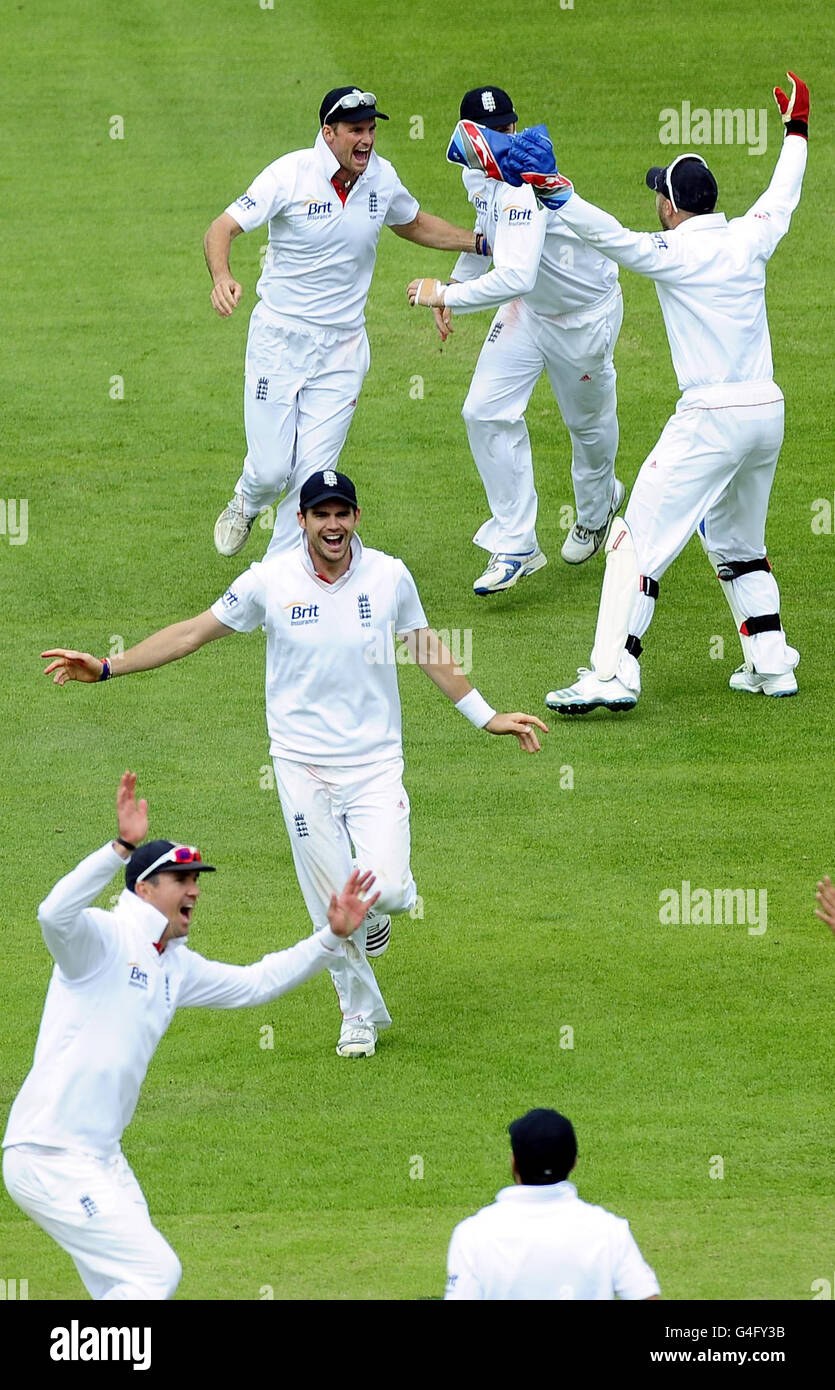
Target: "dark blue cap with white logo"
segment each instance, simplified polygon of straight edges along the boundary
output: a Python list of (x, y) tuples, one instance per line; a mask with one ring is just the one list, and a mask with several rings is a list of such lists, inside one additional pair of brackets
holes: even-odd
[(461, 102), (459, 112), (461, 120), (469, 120), (492, 129), (501, 129), (518, 121), (518, 117), (509, 94), (497, 86), (476, 88), (467, 92)]
[(303, 512), (322, 502), (339, 499), (347, 502), (356, 510), (358, 505), (355, 487), (351, 479), (345, 475), (329, 469), (312, 474), (305, 482), (300, 490), (299, 509)]

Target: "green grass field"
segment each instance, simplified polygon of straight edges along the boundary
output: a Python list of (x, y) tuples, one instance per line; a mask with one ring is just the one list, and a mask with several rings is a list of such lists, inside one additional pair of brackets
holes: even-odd
[[(373, 0), (354, 13), (321, 1), (264, 11), (255, 0), (137, 0), (11, 6), (3, 26), (9, 72), (4, 189), (3, 499), (28, 499), (27, 544), (0, 535), (3, 590), (0, 1123), (29, 1068), (51, 966), (34, 915), (52, 882), (114, 833), (114, 789), (125, 766), (138, 770), (156, 833), (196, 841), (222, 870), (206, 886), (191, 941), (202, 953), (243, 963), (293, 942), (309, 930), (274, 792), (264, 785), (263, 635), (219, 643), (178, 666), (96, 688), (57, 689), (40, 674), (40, 650), (62, 644), (100, 653), (206, 608), (267, 544), (261, 529), (238, 563), (215, 555), (211, 527), (236, 478), (243, 449), (241, 390), (244, 342), (265, 231), (238, 240), (232, 256), (246, 299), (229, 322), (212, 314), (200, 240), (207, 224), (278, 154), (312, 143), (321, 94), (340, 81), (369, 85), (392, 118), (377, 142), (426, 209), (470, 225), (459, 177), (443, 158), (463, 90), (491, 80), (510, 89), (524, 122), (549, 121), (562, 167), (582, 192), (637, 228), (655, 223), (643, 172), (672, 155), (658, 140), (660, 111), (669, 106), (768, 108), (768, 151), (757, 157), (740, 145), (706, 149), (728, 215), (744, 211), (768, 183), (782, 133), (770, 89), (791, 66), (812, 88), (810, 162), (802, 202), (771, 267), (769, 301), (776, 376), (787, 397), (787, 435), (772, 499), (769, 542), (789, 638), (802, 652), (799, 699), (757, 702), (727, 691), (740, 656), (729, 612), (696, 542), (669, 571), (646, 644), (643, 697), (633, 715), (558, 723), (536, 759), (470, 728), (414, 668), (400, 673), (415, 871), (426, 915), (400, 919), (378, 974), (395, 1022), (372, 1061), (353, 1066), (334, 1055), (339, 1017), (324, 978), (263, 1010), (179, 1013), (157, 1053), (124, 1146), (160, 1228), (182, 1257), (184, 1299), (414, 1299), (440, 1296), (450, 1230), (507, 1182), (507, 1122), (535, 1104), (563, 1109), (579, 1131), (579, 1195), (626, 1215), (667, 1299), (804, 1299), (835, 1267), (831, 1028), (835, 942), (813, 915), (815, 879), (835, 866), (832, 830), (833, 530), (812, 532), (815, 499), (833, 502), (829, 199), (833, 170), (824, 3), (763, 9), (753, 0), (579, 1), (398, 10)], [(446, 273), (453, 259), (383, 235), (368, 310), (373, 363), (342, 461), (361, 489), (363, 540), (405, 558), (434, 627), (473, 630), (473, 678), (494, 706), (543, 713), (543, 695), (588, 659), (602, 574), (600, 558), (574, 571), (560, 563), (560, 508), (571, 502), (567, 436), (547, 387), (539, 384), (529, 410), (548, 568), (492, 603), (471, 594), (482, 556), (469, 539), (487, 513), (459, 414), (489, 315), (465, 316), (442, 348), (427, 315), (409, 315), (403, 290), (413, 275)], [(618, 349), (622, 475), (630, 484), (676, 401), (676, 387), (653, 287), (624, 272), (625, 322)], [(70, 1260), (1, 1193), (0, 1278), (28, 1278), (32, 1300), (84, 1295)], [(662, 924), (658, 895), (682, 886), (767, 891), (767, 927)], [(424, 117), (424, 139), (409, 139), (411, 116)], [(262, 1025), (275, 1025), (275, 1048), (260, 1047)], [(124, 139), (109, 138), (112, 116), (124, 118)]]

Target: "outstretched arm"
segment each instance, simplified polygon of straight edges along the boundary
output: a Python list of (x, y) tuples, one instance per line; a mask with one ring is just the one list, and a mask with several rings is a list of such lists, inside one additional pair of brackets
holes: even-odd
[(209, 642), (231, 634), (233, 629), (220, 622), (209, 609), (195, 617), (166, 627), (123, 653), (112, 658), (97, 658), (88, 653), (65, 649), (49, 649), (41, 653), (42, 657), (55, 658), (45, 670), (45, 674), (54, 673), (54, 683), (60, 686), (71, 680), (91, 683), (117, 676), (155, 668), (187, 656)]
[(436, 632), (429, 627), (404, 633), (403, 637), (411, 657), (438, 687), (475, 726), (497, 735), (515, 734), (523, 751), (539, 752), (541, 747), (534, 728), (548, 733), (548, 727), (537, 717), (520, 712), (509, 714), (495, 712), (470, 683)]
[(482, 246), (486, 247), (486, 240), (479, 233), (454, 225), (439, 217), (426, 213), (421, 210), (411, 222), (392, 226), (392, 230), (399, 236), (419, 245), (445, 251), (466, 252), (474, 254), (489, 254), (489, 249), (481, 250)]

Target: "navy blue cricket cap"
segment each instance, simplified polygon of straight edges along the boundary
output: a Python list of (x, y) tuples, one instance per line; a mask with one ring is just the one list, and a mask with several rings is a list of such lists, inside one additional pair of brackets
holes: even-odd
[(305, 482), (300, 490), (299, 509), (303, 512), (324, 501), (339, 500), (348, 502), (354, 509), (358, 509), (356, 489), (351, 479), (345, 475), (329, 469), (312, 474)]
[(564, 1180), (573, 1167), (577, 1156), (577, 1142), (572, 1124), (566, 1117), (551, 1109), (535, 1109), (510, 1124), (509, 1129), (512, 1150), (522, 1183), (528, 1185), (548, 1185)]
[(646, 184), (653, 192), (659, 192), (673, 203), (674, 209), (699, 214), (711, 213), (715, 208), (718, 195), (718, 187), (714, 176), (701, 156), (689, 153), (677, 157), (667, 167), (654, 166), (647, 171)]
[(133, 852), (126, 865), (125, 872), (126, 887), (131, 891), (135, 891), (136, 884), (158, 872), (202, 873), (216, 871), (215, 867), (203, 862), (200, 852), (196, 847), (176, 843), (169, 840), (153, 840), (142, 845)]
[(492, 129), (500, 129), (518, 121), (518, 117), (509, 94), (497, 86), (476, 87), (467, 92), (461, 101), (459, 115), (461, 120), (469, 120)]
[(320, 127), (327, 123), (332, 125), (339, 121), (346, 121), (350, 123), (356, 123), (370, 119), (390, 120), (389, 116), (379, 111), (376, 106), (376, 96), (372, 93), (356, 87), (347, 86), (333, 89), (325, 95), (319, 109)]

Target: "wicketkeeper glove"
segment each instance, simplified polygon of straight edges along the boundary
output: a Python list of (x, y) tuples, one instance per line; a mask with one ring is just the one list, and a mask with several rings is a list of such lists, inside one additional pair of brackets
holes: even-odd
[(495, 180), (508, 182), (521, 187), (521, 177), (506, 178), (503, 168), (503, 159), (513, 142), (514, 137), (488, 128), (468, 120), (460, 120), (454, 130), (447, 152), (447, 160), (476, 170)]
[(786, 134), (797, 134), (808, 140), (808, 122), (810, 103), (809, 89), (806, 84), (791, 72), (786, 73), (791, 82), (791, 92), (788, 96), (778, 86), (772, 90), (784, 124)]
[(539, 125), (522, 131), (513, 140), (511, 148), (503, 158), (502, 167), (507, 181), (518, 178), (531, 186), (539, 203), (550, 210), (558, 209), (566, 203), (573, 193), (573, 184), (558, 173), (552, 142), (545, 125)]

